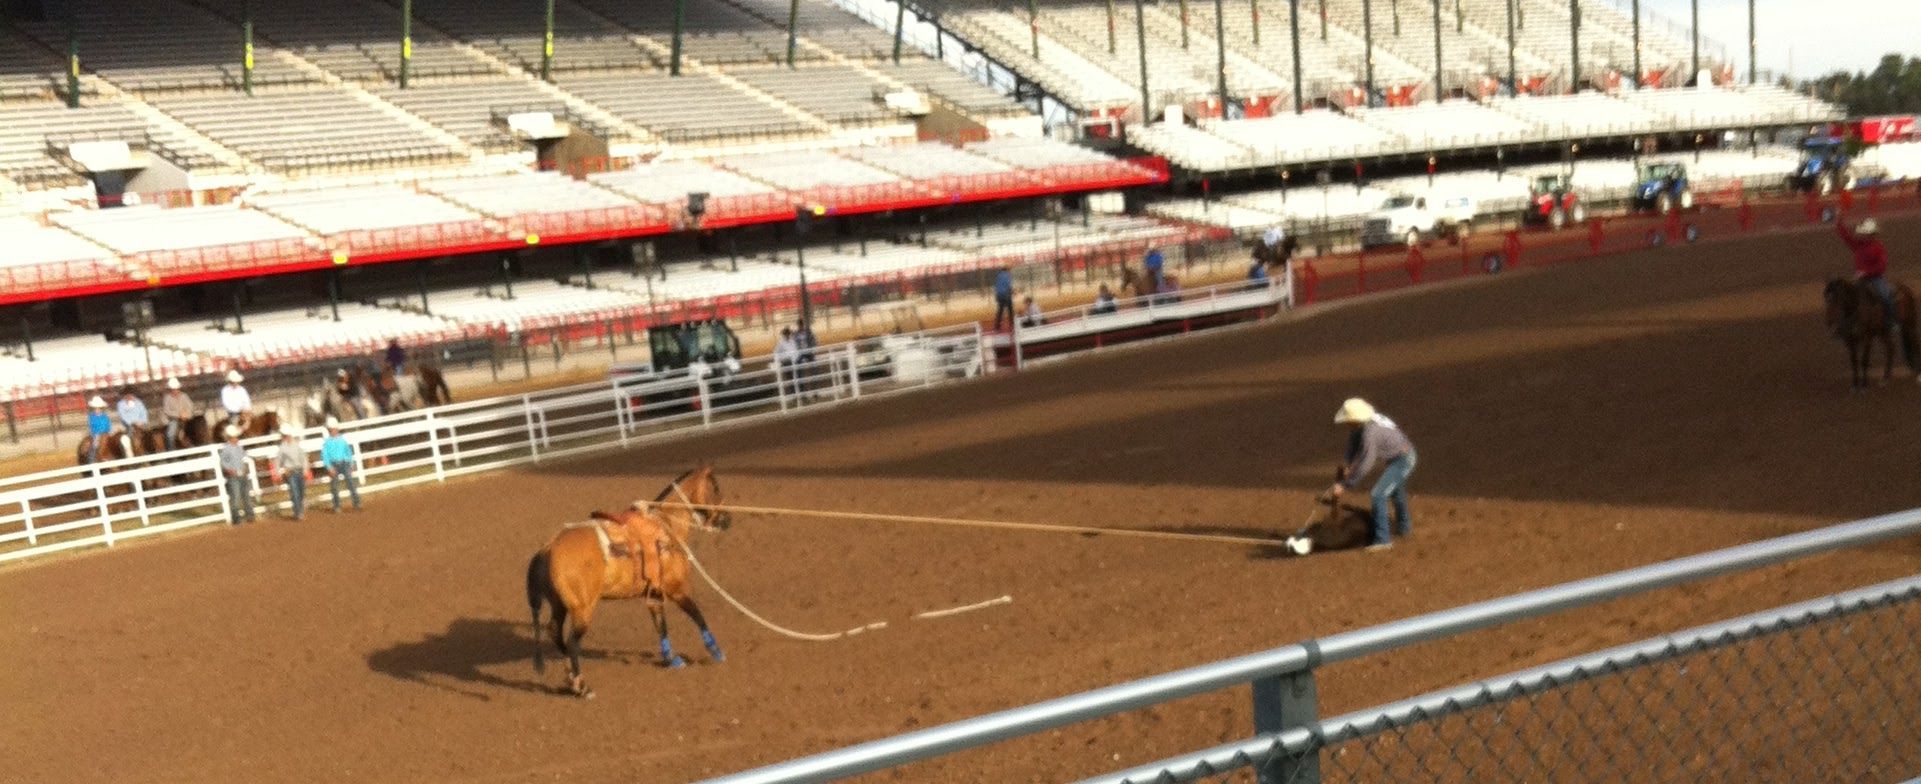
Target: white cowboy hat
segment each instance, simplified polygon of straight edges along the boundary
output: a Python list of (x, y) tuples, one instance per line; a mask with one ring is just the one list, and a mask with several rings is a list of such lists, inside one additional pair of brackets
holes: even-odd
[(1271, 227), (1264, 232), (1263, 239), (1264, 244), (1271, 247), (1276, 246), (1280, 243), (1283, 238), (1283, 231), (1278, 227)]
[(1858, 225), (1857, 229), (1857, 233), (1863, 235), (1872, 235), (1878, 233), (1878, 223), (1875, 219), (1870, 217), (1862, 220)]
[(226, 379), (228, 382), (237, 384), (242, 382), (243, 378), (242, 374), (237, 370), (230, 370), (226, 375)]
[(336, 375), (338, 377), (349, 377), (349, 371), (345, 368), (341, 368), (337, 370)]
[(300, 434), (297, 428), (290, 424), (285, 424), (278, 429), (281, 436), (288, 437), (298, 437)]
[(1334, 418), (1334, 424), (1348, 424), (1363, 423), (1371, 420), (1375, 414), (1375, 408), (1366, 401), (1360, 398), (1350, 398), (1344, 402)]
[(181, 382), (177, 378), (169, 377), (166, 382), (166, 387), (171, 390), (178, 390), (182, 388)]
[(107, 403), (101, 396), (96, 395), (89, 400), (88, 404), (90, 408), (107, 408)]
[(230, 439), (239, 437), (241, 433), (240, 428), (234, 425), (227, 425), (223, 431), (224, 436)]
[(338, 430), (340, 427), (340, 423), (337, 418), (330, 416), (325, 419), (324, 425), (326, 429), (333, 430)]

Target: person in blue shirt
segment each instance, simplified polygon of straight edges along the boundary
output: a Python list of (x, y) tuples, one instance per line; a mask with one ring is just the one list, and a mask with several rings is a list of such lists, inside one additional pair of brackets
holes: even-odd
[(1256, 260), (1251, 265), (1248, 271), (1247, 278), (1250, 282), (1259, 283), (1265, 282), (1268, 278), (1267, 266), (1264, 261)]
[(1164, 257), (1160, 250), (1154, 249), (1148, 252), (1144, 260), (1144, 266), (1150, 287), (1155, 292), (1160, 292), (1166, 287), (1163, 273)]
[(994, 330), (1001, 329), (1003, 316), (1011, 327), (1015, 319), (1014, 302), (1014, 287), (1011, 269), (1003, 266), (998, 272), (995, 279), (994, 290), (996, 309), (994, 320)]
[(340, 512), (339, 484), (344, 480), (352, 499), (354, 511), (361, 509), (361, 502), (353, 472), (353, 446), (340, 434), (340, 422), (330, 416), (325, 423), (328, 434), (321, 445), (321, 460), (329, 476), (329, 487), (332, 498), (334, 512)]
[(143, 401), (139, 399), (131, 388), (127, 388), (122, 391), (120, 399), (116, 406), (116, 412), (121, 423), (127, 428), (130, 433), (137, 433), (145, 430), (149, 425), (149, 412)]
[(109, 413), (106, 401), (102, 397), (95, 395), (89, 402), (89, 412), (87, 417), (89, 433), (89, 463), (99, 462), (100, 458), (100, 450), (103, 443), (115, 430), (114, 418)]

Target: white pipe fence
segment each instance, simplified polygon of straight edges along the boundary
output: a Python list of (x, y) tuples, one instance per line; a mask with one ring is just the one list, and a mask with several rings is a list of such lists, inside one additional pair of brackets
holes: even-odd
[[(668, 439), (703, 430), (939, 385), (988, 373), (989, 363), (979, 325), (969, 325), (820, 347), (786, 365), (764, 356), (742, 363), (739, 373), (709, 366), (705, 375), (683, 370), (662, 376), (615, 376), (606, 381), (529, 394), (467, 402), (343, 423), (343, 435), (355, 448), (356, 475), (363, 494), (599, 450)], [(0, 563), (230, 520), (233, 511), (220, 476), (216, 445), (0, 479)], [(265, 475), (264, 462), (276, 449), (277, 435), (244, 440), (249, 456), (251, 496), (270, 510), (287, 503), (286, 494)], [(323, 433), (312, 426), (301, 428), (303, 448), (315, 459)], [(309, 487), (308, 506), (323, 504), (317, 482)]]

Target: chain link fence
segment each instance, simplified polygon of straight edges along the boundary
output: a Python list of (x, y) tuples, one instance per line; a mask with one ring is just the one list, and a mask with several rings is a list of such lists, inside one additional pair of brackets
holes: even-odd
[(1258, 781), (1262, 784), (1437, 782), (1895, 782), (1921, 775), (1921, 576), (1649, 640), (1321, 722), (1311, 729), (1295, 729), (1218, 757), (1132, 771), (1106, 782)]

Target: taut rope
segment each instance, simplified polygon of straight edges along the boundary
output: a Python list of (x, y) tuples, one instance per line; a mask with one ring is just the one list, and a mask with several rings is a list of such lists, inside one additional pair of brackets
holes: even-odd
[(656, 506), (681, 506), (691, 509), (717, 510), (723, 508), (732, 513), (791, 516), (881, 522), (902, 522), (989, 529), (1061, 533), (1265, 546), (1275, 546), (1281, 543), (1280, 539), (1265, 537), (1110, 528), (1040, 523), (1000, 521), (931, 516), (729, 505), (698, 505), (683, 503), (661, 502)]

